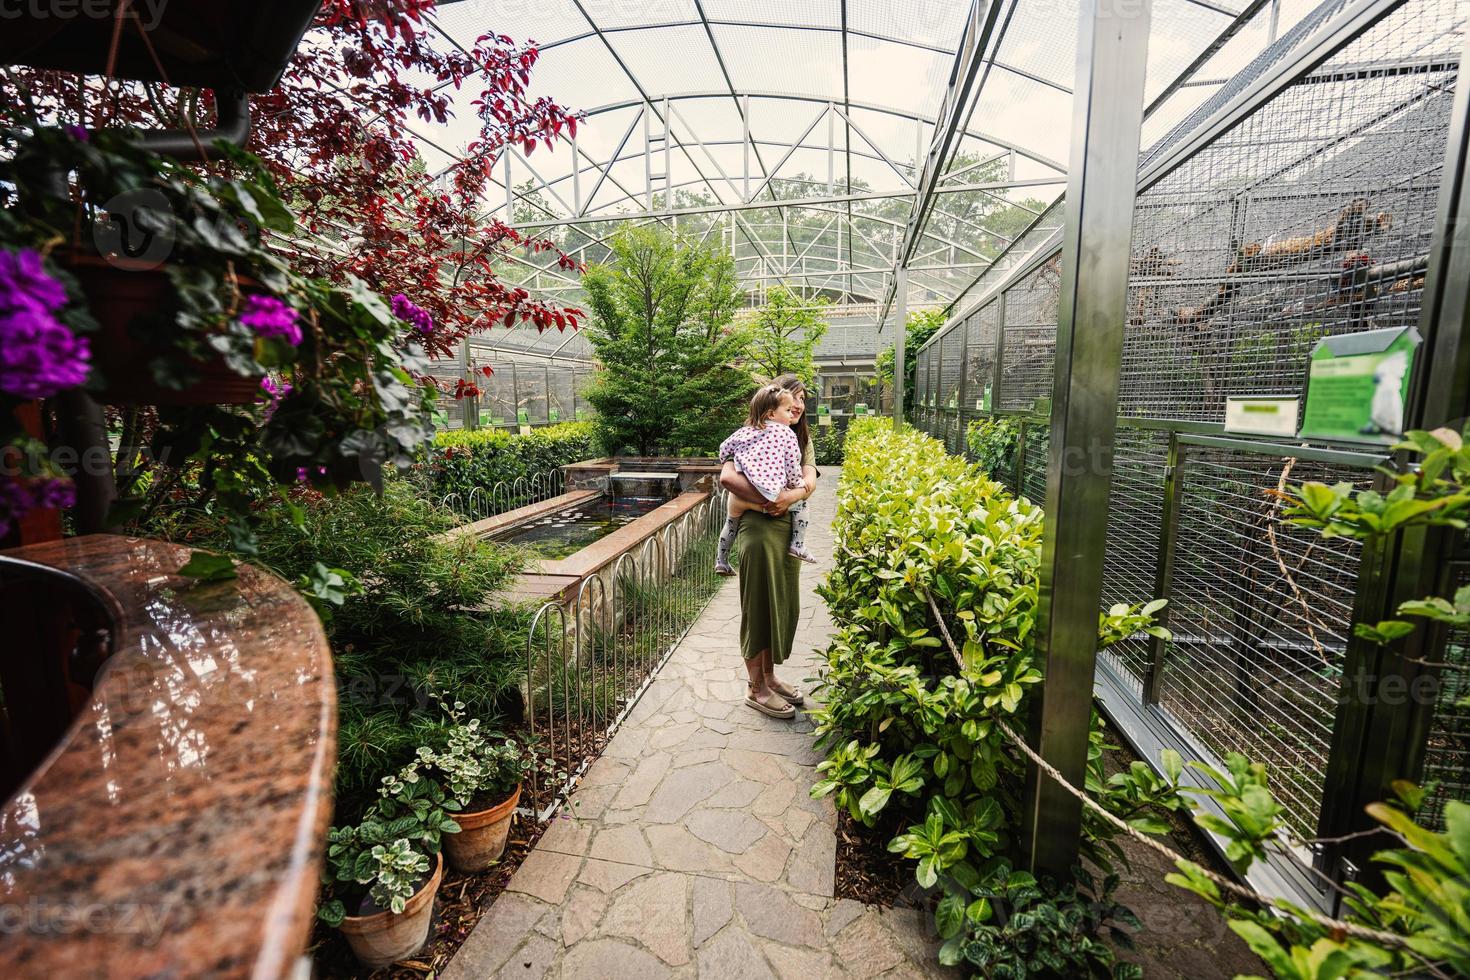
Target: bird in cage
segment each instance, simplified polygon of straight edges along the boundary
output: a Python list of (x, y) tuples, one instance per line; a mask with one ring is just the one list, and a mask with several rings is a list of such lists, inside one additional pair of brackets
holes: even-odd
[[(1168, 257), (1156, 244), (1141, 255), (1130, 257), (1130, 280), (1169, 277), (1174, 276), (1176, 268), (1181, 264), (1181, 260)], [(1159, 286), (1144, 284), (1131, 287), (1129, 326), (1142, 326), (1150, 315), (1162, 312)]]
[[(1225, 271), (1227, 276), (1276, 270), (1345, 251), (1358, 251), (1373, 237), (1390, 230), (1393, 217), (1387, 212), (1369, 213), (1366, 200), (1359, 197), (1343, 207), (1332, 224), (1311, 234), (1244, 244), (1237, 249), (1235, 259)], [(1214, 296), (1199, 307), (1181, 307), (1175, 312), (1174, 323), (1181, 325), (1199, 324), (1230, 304), (1241, 287), (1239, 281), (1227, 280), (1219, 285)]]

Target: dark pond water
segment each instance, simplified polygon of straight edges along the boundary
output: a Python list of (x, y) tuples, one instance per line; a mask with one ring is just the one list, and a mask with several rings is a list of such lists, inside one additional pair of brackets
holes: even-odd
[(576, 552), (661, 505), (664, 500), (649, 498), (618, 498), (604, 497), (595, 501), (556, 512), (520, 527), (500, 540), (527, 548), (543, 559), (562, 559)]

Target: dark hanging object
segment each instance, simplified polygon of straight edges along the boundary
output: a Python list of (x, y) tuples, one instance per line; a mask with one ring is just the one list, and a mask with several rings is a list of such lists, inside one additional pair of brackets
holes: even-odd
[[(114, 77), (210, 88), (263, 92), (272, 89), (279, 81), (292, 54), (316, 15), (321, 0), (129, 0), (120, 31)], [(0, 63), (99, 75), (105, 73), (121, 0), (72, 0), (66, 3), (16, 3), (0, 29)]]

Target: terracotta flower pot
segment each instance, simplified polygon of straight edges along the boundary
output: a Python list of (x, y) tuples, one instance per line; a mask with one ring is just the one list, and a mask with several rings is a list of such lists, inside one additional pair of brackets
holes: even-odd
[(443, 869), (443, 855), (436, 855), (434, 872), (427, 882), (408, 900), (402, 913), (382, 912), (366, 916), (346, 916), (339, 927), (357, 958), (366, 966), (373, 968), (386, 966), (412, 955), (422, 948), (428, 938), (435, 898), (442, 879)]
[[(246, 378), (233, 371), (217, 356), (190, 365), (200, 379), (183, 390), (161, 387), (153, 382), (149, 362), (168, 351), (133, 338), (128, 327), (139, 316), (156, 311), (167, 303), (173, 287), (163, 267), (139, 266), (122, 259), (110, 260), (91, 254), (73, 254), (56, 258), (76, 276), (101, 330), (88, 337), (94, 362), (103, 373), (106, 386), (97, 399), (109, 404), (199, 405), (208, 404), (248, 404), (260, 398), (259, 377)], [(240, 276), (240, 287), (260, 289), (256, 281)]]
[(514, 814), (522, 790), (519, 784), (508, 798), (495, 806), (485, 810), (458, 814), (453, 817), (461, 828), (460, 832), (444, 835), (442, 839), (443, 849), (448, 856), (451, 867), (458, 872), (475, 872), (483, 870), (499, 859), (503, 853)]

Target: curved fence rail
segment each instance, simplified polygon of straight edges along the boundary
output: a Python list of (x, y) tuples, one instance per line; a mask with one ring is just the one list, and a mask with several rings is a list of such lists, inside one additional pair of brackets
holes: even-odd
[(465, 517), (468, 522), (478, 521), (565, 493), (565, 477), (561, 469), (555, 468), (541, 473), (518, 477), (512, 481), (499, 481), (489, 488), (475, 487), (467, 494), (456, 491), (443, 496), (440, 501), (441, 505)]
[(532, 772), (529, 806), (539, 819), (548, 819), (590, 763), (598, 757), (717, 588), (712, 556), (726, 511), (725, 491), (718, 491), (602, 570), (587, 577), (572, 597), (545, 603), (535, 612), (528, 635), (522, 696), (526, 726), (546, 765)]

